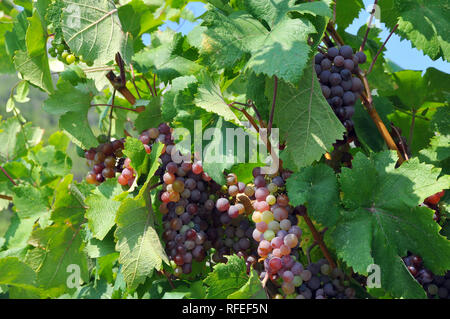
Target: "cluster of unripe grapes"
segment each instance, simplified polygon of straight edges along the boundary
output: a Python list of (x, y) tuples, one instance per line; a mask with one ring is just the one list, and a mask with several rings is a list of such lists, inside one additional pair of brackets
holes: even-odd
[(439, 298), (440, 299), (450, 299), (450, 270), (443, 276), (435, 275), (429, 270), (424, 267), (422, 258), (419, 256), (410, 253), (407, 257), (403, 258), (404, 262), (412, 276), (423, 286), (427, 294), (428, 298), (433, 299)]
[(80, 61), (85, 63), (89, 66), (93, 66), (93, 63), (89, 61), (85, 61), (82, 56), (77, 56), (71, 52), (70, 48), (64, 40), (60, 38), (57, 38), (52, 41), (50, 46), (48, 50), (49, 55), (68, 65), (70, 65), (74, 63), (80, 62)]
[(105, 179), (116, 177), (116, 172), (121, 172), (124, 161), (120, 159), (123, 155), (124, 143), (124, 139), (120, 139), (100, 144), (97, 148), (92, 148), (84, 152), (87, 160), (87, 164), (91, 169), (86, 178), (87, 183), (99, 185), (101, 183), (105, 181)]
[(353, 75), (358, 73), (359, 68), (358, 65), (366, 62), (366, 55), (362, 52), (353, 53), (353, 49), (347, 45), (340, 47), (330, 47), (326, 53), (318, 53), (315, 57), (315, 70), (321, 84), (322, 93), (340, 120), (346, 128), (349, 133), (353, 128), (353, 123), (351, 119), (354, 113), (354, 105), (363, 89), (363, 83), (359, 78)]

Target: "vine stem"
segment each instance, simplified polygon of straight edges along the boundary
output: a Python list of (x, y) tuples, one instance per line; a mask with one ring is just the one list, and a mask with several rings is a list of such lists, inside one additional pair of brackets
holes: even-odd
[(117, 108), (129, 111), (140, 113), (144, 110), (144, 107), (139, 107), (135, 109), (133, 109), (121, 106), (115, 105), (105, 103), (101, 103), (99, 104), (91, 104), (91, 107), (96, 106), (108, 106), (113, 108)]
[(142, 75), (142, 77), (144, 80), (146, 84), (149, 89), (152, 96), (153, 97), (155, 97), (155, 95), (153, 91), (152, 87), (148, 80), (144, 77)]
[(0, 194), (0, 199), (3, 199), (11, 201), (14, 199), (10, 196), (6, 195), (4, 195)]
[(273, 98), (270, 116), (268, 125), (267, 130), (267, 136), (270, 136), (273, 123), (274, 113), (275, 109), (276, 101), (278, 86), (278, 80), (277, 76), (274, 76), (274, 85)]
[(0, 166), (0, 169), (9, 180), (16, 186), (17, 186), (17, 184), (13, 179), (3, 167), (4, 166)]
[(416, 109), (413, 109), (412, 116), (412, 118), (409, 133), (408, 139), (407, 142), (409, 146), (410, 144), (411, 146), (413, 137), (415, 125), (416, 113), (417, 112)]
[(317, 230), (308, 215), (306, 211), (305, 212), (302, 216), (311, 232), (315, 241), (319, 246), (324, 256), (327, 260), (329, 264), (332, 268), (336, 268), (337, 267), (328, 249), (325, 244), (321, 235)]
[(381, 53), (384, 48), (391, 37), (398, 27), (398, 24), (396, 24), (387, 38), (376, 54), (372, 61), (372, 62), (366, 74), (367, 75), (371, 72), (378, 57)]
[(130, 64), (130, 68), (132, 77), (132, 81), (131, 79), (133, 85), (134, 85), (136, 92), (139, 98), (140, 100), (141, 98), (141, 96), (139, 92), (138, 88), (135, 82), (135, 76), (134, 69), (132, 64)]
[(399, 141), (399, 146), (401, 149), (403, 153), (405, 160), (409, 160), (408, 154), (404, 144), (402, 141), (402, 138), (400, 133), (396, 127), (391, 122), (391, 128), (392, 130), (396, 135)]
[(376, 6), (378, 2), (378, 0), (375, 0), (374, 3), (369, 20), (365, 35), (362, 43), (360, 47), (359, 51), (363, 51), (368, 38), (368, 35), (370, 31), (370, 29), (374, 15), (374, 14), (376, 10)]
[[(108, 136), (108, 140), (110, 140), (111, 136), (112, 127), (113, 113), (114, 107), (111, 106), (109, 117), (110, 125), (109, 124)], [(112, 95), (111, 104), (112, 105), (114, 105), (114, 102), (116, 93), (116, 89), (115, 88)]]

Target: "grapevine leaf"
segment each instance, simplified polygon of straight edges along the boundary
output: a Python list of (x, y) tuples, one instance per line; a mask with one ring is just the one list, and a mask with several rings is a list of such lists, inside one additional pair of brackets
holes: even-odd
[(203, 33), (201, 55), (215, 66), (221, 68), (233, 66), (244, 57), (250, 55), (246, 66), (257, 74), (263, 73), (269, 76), (275, 75), (288, 82), (295, 83), (299, 81), (306, 66), (310, 49), (307, 38), (318, 31), (309, 20), (303, 17), (291, 19), (287, 16), (287, 12), (294, 11), (300, 13), (331, 16), (331, 13), (326, 3), (322, 2), (309, 3), (292, 6), (295, 1), (248, 1), (247, 5), (255, 17), (265, 20), (270, 28), (270, 31), (261, 23), (244, 12), (235, 12), (227, 16), (215, 11), (208, 11), (203, 17), (204, 21), (202, 25), (209, 28)]
[(248, 293), (253, 294), (258, 293), (255, 290), (249, 291), (244, 287), (243, 291), (238, 291), (245, 286), (249, 280), (246, 270), (245, 260), (234, 255), (227, 257), (229, 261), (225, 264), (218, 264), (214, 266), (213, 272), (209, 273), (203, 282), (207, 287), (206, 299), (225, 299), (229, 297), (233, 297), (237, 298), (241, 296), (249, 297)]
[(36, 219), (48, 212), (50, 208), (50, 204), (48, 198), (53, 194), (53, 190), (47, 187), (36, 188), (30, 185), (21, 185), (14, 188), (15, 195), (13, 198), (13, 202), (16, 208), (18, 216), (21, 218), (29, 218)]
[(60, 117), (59, 124), (60, 129), (64, 131), (71, 139), (74, 144), (85, 149), (96, 146), (98, 142), (90, 127), (86, 114), (71, 111), (64, 114)]
[[(377, 128), (370, 116), (360, 101), (355, 102), (355, 113), (352, 119), (357, 136), (359, 141), (370, 149), (375, 152), (386, 150), (386, 143), (378, 132)], [(390, 123), (386, 115), (393, 113), (394, 109), (391, 101), (385, 97), (375, 96), (373, 98), (374, 104), (379, 115), (386, 127), (389, 127)]]
[(160, 33), (152, 48), (143, 50), (135, 55), (133, 59), (136, 69), (144, 73), (151, 71), (156, 74), (162, 81), (166, 82), (180, 76), (196, 74), (202, 67), (198, 64), (183, 56), (183, 44), (184, 38), (180, 33), (176, 33), (170, 29)]
[(449, 187), (450, 177), (446, 176), (436, 179), (441, 170), (420, 162), (414, 157), (396, 169), (396, 155), (392, 152), (381, 152), (368, 159), (361, 153), (357, 153), (352, 163), (352, 169), (343, 168), (340, 178), (343, 205), (342, 218), (332, 234), (337, 250), (337, 254), (357, 272), (365, 274), (369, 265), (373, 263), (380, 265), (382, 275), (381, 282), (383, 288), (392, 293), (394, 297), (421, 298), (425, 297), (424, 291), (407, 270), (401, 259), (409, 251), (422, 256), (426, 267), (435, 273), (443, 273), (450, 265), (450, 242), (439, 234), (439, 227), (432, 219), (432, 211), (425, 207), (417, 207), (428, 196)]
[(24, 79), (48, 93), (53, 93), (54, 89), (50, 71), (48, 63), (48, 59), (46, 51), (40, 54), (34, 57), (30, 57), (25, 51), (17, 51), (14, 57), (14, 64), (17, 71), (21, 73)]
[(29, 266), (22, 262), (18, 259), (14, 257), (8, 257), (0, 259), (0, 284), (5, 285), (17, 286), (18, 287), (27, 288), (33, 285), (36, 281), (36, 273)]
[(94, 190), (92, 194), (86, 198), (86, 203), (89, 207), (86, 212), (86, 217), (88, 220), (88, 224), (94, 237), (102, 241), (106, 235), (115, 224), (116, 212), (120, 206), (120, 202), (114, 200), (114, 197), (120, 194), (122, 190), (116, 179), (108, 179)]
[(104, 65), (114, 59), (116, 52), (120, 53), (125, 62), (130, 62), (132, 53), (132, 42), (131, 35), (123, 31), (114, 2), (106, 0), (102, 0), (95, 3), (95, 7), (90, 0), (75, 0), (71, 2), (64, 2), (62, 18), (62, 31), (66, 42), (70, 47), (72, 52), (78, 56), (83, 56), (84, 60), (92, 62), (96, 65)]
[(117, 213), (116, 222), (118, 227), (115, 232), (115, 238), (117, 239), (116, 250), (120, 252), (119, 263), (122, 264), (122, 272), (129, 289), (134, 289), (156, 270), (160, 270), (164, 261), (167, 265), (169, 262), (161, 243), (158, 235), (154, 228), (154, 214), (151, 206), (147, 208), (144, 199), (135, 200), (128, 198), (123, 201)]
[(227, 299), (267, 299), (266, 293), (262, 285), (257, 272), (253, 269), (252, 269), (249, 277), (247, 282), (238, 290), (228, 295)]
[(292, 175), (287, 179), (286, 186), (290, 201), (294, 207), (300, 205), (307, 203), (308, 214), (321, 224), (328, 227), (336, 225), (339, 215), (339, 209), (338, 205), (339, 199), (339, 192), (337, 179), (332, 168), (324, 164), (307, 167)]
[(449, 12), (450, 8), (445, 0), (440, 0), (431, 2), (424, 0), (389, 0), (380, 2), (381, 19), (391, 31), (398, 22), (398, 27), (395, 33), (399, 35), (402, 39), (409, 39), (414, 47), (422, 51), (434, 60), (442, 57), (448, 61), (450, 58), (450, 45), (448, 21)]
[[(70, 111), (80, 113), (87, 114), (89, 108), (93, 97), (98, 93), (92, 80), (89, 80), (85, 83), (81, 83), (73, 85), (68, 81), (62, 80), (57, 85), (57, 89), (54, 93), (50, 95), (48, 99), (44, 101), (44, 105), (43, 107), (46, 112), (56, 115), (60, 115)], [(64, 100), (64, 104), (60, 102)]]
[(340, 31), (341, 30), (345, 30), (353, 21), (358, 16), (360, 11), (364, 8), (364, 4), (362, 0), (348, 0), (344, 1), (336, 1), (336, 23)]
[[(310, 67), (306, 69), (298, 88), (282, 81), (279, 81), (274, 118), (274, 123), (279, 129), (281, 142), (286, 141), (286, 149), (281, 153), (281, 158), (287, 161), (286, 165), (293, 170), (306, 166), (319, 159), (331, 146), (336, 140), (341, 139), (344, 132), (344, 128), (324, 98), (314, 71)], [(273, 81), (268, 81), (268, 85), (266, 91), (271, 101), (273, 93)]]
[(217, 114), (221, 116), (228, 121), (233, 121), (239, 123), (239, 120), (232, 110), (230, 108), (222, 95), (220, 87), (216, 80), (211, 78), (205, 71), (202, 75), (202, 80), (200, 85), (199, 85), (197, 94), (195, 96), (195, 104), (209, 112)]
[(154, 98), (147, 103), (146, 102), (145, 110), (139, 114), (134, 123), (135, 127), (138, 132), (142, 132), (149, 128), (157, 128), (162, 121), (161, 114), (161, 97), (159, 96)]
[(32, 17), (28, 18), (29, 24), (26, 35), (26, 41), (27, 49), (28, 53), (31, 58), (44, 54), (46, 47), (46, 40), (47, 40), (45, 32), (43, 28), (42, 22), (40, 17), (38, 11), (35, 11)]

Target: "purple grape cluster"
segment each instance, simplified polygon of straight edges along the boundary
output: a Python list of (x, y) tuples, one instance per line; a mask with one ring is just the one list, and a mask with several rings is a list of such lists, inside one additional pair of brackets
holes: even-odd
[(428, 298), (433, 299), (450, 299), (450, 269), (446, 274), (442, 276), (436, 275), (429, 270), (424, 267), (422, 258), (419, 256), (410, 253), (407, 257), (403, 258), (403, 260), (407, 268), (413, 276), (424, 288), (427, 294)]
[(321, 84), (322, 93), (340, 120), (350, 133), (353, 129), (353, 122), (351, 119), (354, 113), (354, 106), (356, 101), (363, 90), (363, 84), (361, 80), (354, 75), (358, 73), (359, 65), (365, 63), (367, 59), (365, 54), (362, 52), (353, 53), (353, 49), (349, 45), (345, 45), (339, 48), (335, 47), (328, 48), (328, 52), (315, 54), (315, 70)]

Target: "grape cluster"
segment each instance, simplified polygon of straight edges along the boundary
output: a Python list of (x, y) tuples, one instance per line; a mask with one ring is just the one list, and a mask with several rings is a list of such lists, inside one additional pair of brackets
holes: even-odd
[(48, 54), (52, 57), (56, 58), (60, 61), (68, 65), (70, 65), (74, 63), (83, 62), (88, 66), (92, 66), (94, 64), (90, 61), (85, 61), (82, 56), (77, 56), (72, 52), (71, 52), (70, 48), (61, 36), (56, 36), (54, 40), (52, 40), (51, 45), (48, 50)]
[(366, 55), (362, 52), (353, 53), (353, 49), (349, 45), (345, 45), (339, 48), (335, 47), (329, 48), (327, 53), (318, 53), (315, 57), (315, 70), (321, 84), (322, 92), (327, 101), (343, 124), (350, 133), (353, 129), (353, 123), (351, 119), (354, 113), (354, 104), (361, 93), (363, 89), (363, 84), (361, 80), (353, 75), (358, 73), (359, 68), (358, 65), (366, 62)]
[[(348, 280), (346, 282), (344, 272), (338, 268), (332, 269), (326, 259), (322, 259), (315, 263), (309, 264), (306, 268), (300, 263), (290, 259), (285, 266), (286, 270), (282, 271), (279, 276), (283, 279), (282, 288), (284, 293), (289, 292), (290, 298), (303, 299), (351, 299), (355, 298), (355, 290), (349, 286)], [(283, 298), (282, 294), (277, 294), (274, 298), (279, 299)]]
[(214, 200), (209, 196), (220, 188), (203, 170), (202, 163), (199, 161), (192, 163), (184, 162), (180, 164), (171, 161), (167, 151), (161, 156), (163, 164), (159, 173), (163, 182), (163, 188), (158, 196), (162, 202), (159, 209), (163, 216), (164, 229), (163, 238), (166, 244), (166, 251), (169, 257), (175, 264), (174, 274), (178, 276), (191, 273), (192, 269), (192, 261), (195, 260), (200, 262), (204, 260), (208, 251), (213, 245), (212, 241), (208, 239), (207, 232), (210, 228), (210, 224), (208, 220), (214, 209)]
[(97, 148), (92, 148), (84, 152), (87, 160), (87, 164), (91, 169), (86, 178), (87, 183), (99, 185), (101, 183), (105, 181), (105, 179), (115, 177), (116, 173), (122, 170), (123, 161), (121, 158), (123, 155), (124, 143), (124, 139), (120, 139), (100, 144)]
[(423, 266), (423, 261), (421, 257), (410, 253), (407, 257), (403, 258), (403, 260), (409, 271), (413, 276), (424, 288), (427, 294), (428, 298), (433, 299), (437, 298), (442, 299), (450, 299), (450, 270), (443, 276), (435, 275), (429, 270)]

